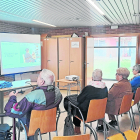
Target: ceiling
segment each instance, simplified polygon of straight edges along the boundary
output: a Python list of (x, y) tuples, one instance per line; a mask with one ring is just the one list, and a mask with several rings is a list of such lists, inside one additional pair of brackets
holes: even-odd
[[(140, 0), (93, 0), (93, 1), (104, 14), (104, 15), (100, 14), (96, 9), (85, 0), (0, 0), (0, 21), (11, 23), (11, 22), (15, 24), (28, 26), (29, 27), (47, 28), (52, 27), (47, 25), (35, 22), (32, 20), (37, 20), (43, 22), (54, 25), (57, 27), (66, 27), (87, 26), (92, 26), (113, 25), (117, 25), (136, 24), (140, 24)], [(138, 16), (134, 16), (134, 14), (136, 15)]]

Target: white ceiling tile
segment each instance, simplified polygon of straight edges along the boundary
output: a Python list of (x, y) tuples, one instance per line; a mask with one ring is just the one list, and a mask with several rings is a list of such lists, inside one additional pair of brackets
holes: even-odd
[[(85, 26), (98, 26), (111, 25), (110, 20), (113, 24), (115, 24), (119, 25), (126, 24), (140, 24), (140, 17), (138, 16), (134, 16), (133, 17), (134, 13), (139, 13), (140, 9), (139, 0), (97, 0), (99, 1), (93, 0), (93, 1), (105, 14), (105, 16), (101, 15), (98, 11), (85, 0), (5, 0), (1, 0), (0, 3), (0, 21), (12, 22), (20, 24), (25, 24), (30, 26), (45, 27), (47, 28), (51, 26), (44, 25), (40, 23), (34, 22), (32, 20), (36, 20), (57, 26), (58, 27), (64, 27)], [(110, 21), (108, 21), (109, 18)]]

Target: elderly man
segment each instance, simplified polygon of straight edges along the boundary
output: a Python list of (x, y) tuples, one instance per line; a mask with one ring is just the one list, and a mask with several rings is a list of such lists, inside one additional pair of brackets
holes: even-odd
[(62, 96), (58, 88), (53, 86), (53, 85), (55, 78), (54, 74), (52, 71), (45, 69), (43, 69), (40, 73), (38, 77), (37, 82), (38, 87), (34, 90), (29, 93), (19, 102), (17, 102), (16, 97), (18, 92), (14, 93), (13, 90), (11, 93), (10, 91), (9, 97), (10, 97), (8, 102), (5, 107), (6, 115), (12, 117), (21, 119), (25, 125), (29, 128), (29, 124), (31, 112), (33, 110), (45, 110), (53, 108), (58, 106), (61, 101), (62, 97)]

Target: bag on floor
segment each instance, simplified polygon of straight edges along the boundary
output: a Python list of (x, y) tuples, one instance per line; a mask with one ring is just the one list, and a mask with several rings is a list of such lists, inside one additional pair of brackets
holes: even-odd
[(11, 128), (8, 124), (0, 124), (0, 140), (11, 140), (11, 134), (13, 133), (10, 132)]
[(71, 118), (71, 116), (69, 115), (65, 118), (64, 131), (63, 135), (66, 136), (74, 135), (74, 129), (73, 124)]

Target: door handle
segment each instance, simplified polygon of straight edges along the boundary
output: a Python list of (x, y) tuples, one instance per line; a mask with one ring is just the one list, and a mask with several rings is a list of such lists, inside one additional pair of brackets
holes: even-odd
[(73, 62), (75, 61), (71, 61), (69, 62)]
[(50, 61), (52, 60), (47, 60), (47, 62)]
[(85, 61), (84, 65), (88, 64), (90, 63), (86, 63)]
[(60, 60), (58, 61), (62, 61), (64, 60)]

